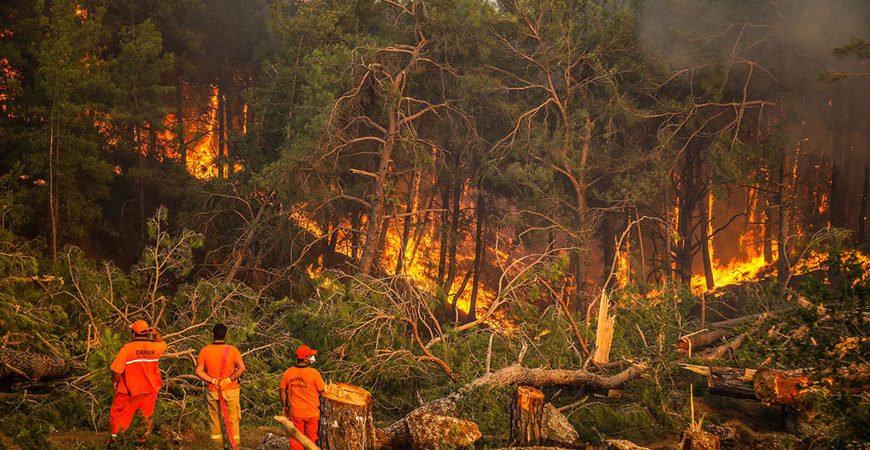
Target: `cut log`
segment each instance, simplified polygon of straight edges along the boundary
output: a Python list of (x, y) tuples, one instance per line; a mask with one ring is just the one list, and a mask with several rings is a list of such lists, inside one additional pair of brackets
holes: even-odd
[(551, 403), (546, 403), (543, 409), (542, 432), (543, 443), (554, 445), (575, 446), (579, 440), (579, 435), (576, 430), (567, 418)]
[(793, 405), (799, 402), (806, 390), (811, 384), (810, 379), (805, 375), (804, 371), (784, 371), (768, 369), (759, 369), (753, 377), (753, 383), (755, 395), (757, 398), (767, 404), (774, 405)]
[(753, 385), (753, 377), (757, 371), (753, 369), (743, 369), (726, 367), (704, 366), (684, 364), (681, 366), (695, 373), (702, 375), (706, 377), (711, 392), (717, 394), (741, 398), (746, 398), (757, 399)]
[(720, 441), (717, 435), (700, 430), (690, 430), (692, 429), (682, 431), (681, 441), (678, 447), (681, 450), (719, 450), (720, 446)]
[(410, 448), (416, 450), (439, 450), (443, 448), (459, 448), (474, 444), (482, 435), (477, 425), (472, 422), (452, 417), (428, 414), (423, 413), (415, 415), (407, 420), (407, 424), (410, 438)]
[(527, 386), (519, 386), (513, 403), (511, 406), (511, 418), (510, 441), (512, 445), (533, 445), (540, 444), (542, 440), (542, 429), (544, 398), (544, 394), (539, 390), (535, 388)]
[(686, 353), (690, 355), (720, 342), (728, 333), (724, 330), (719, 329), (713, 331), (689, 335), (680, 338), (675, 345), (678, 352), (681, 353)]
[(272, 418), (281, 424), (282, 424), (285, 430), (289, 436), (297, 440), (302, 445), (305, 450), (322, 450), (314, 443), (295, 427), (293, 423), (286, 416), (277, 415)]
[(328, 385), (321, 397), (321, 415), (318, 436), (321, 447), (325, 450), (374, 450), (376, 441), (375, 430), (372, 414), (372, 398), (369, 392), (362, 388), (353, 385), (341, 383), (333, 383)]
[(23, 380), (31, 382), (50, 380), (70, 377), (74, 372), (83, 368), (81, 364), (62, 358), (43, 354), (19, 351), (6, 348), (0, 348), (0, 391), (8, 392), (16, 380)]
[(650, 450), (646, 447), (642, 447), (635, 444), (629, 441), (625, 440), (615, 439), (605, 440), (606, 448), (608, 450)]

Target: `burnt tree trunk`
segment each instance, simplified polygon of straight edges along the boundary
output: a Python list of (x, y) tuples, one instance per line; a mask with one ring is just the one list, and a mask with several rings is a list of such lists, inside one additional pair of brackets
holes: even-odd
[[(448, 259), (447, 278), (444, 284), (446, 292), (452, 288), (456, 272), (456, 259), (461, 211), (461, 207), (460, 203), (463, 184), (460, 174), (454, 173), (455, 180), (453, 186), (453, 197), (451, 217), (451, 223), (449, 231), (449, 252)], [(458, 170), (459, 160), (458, 156), (454, 156), (454, 170)]]
[(863, 185), (862, 194), (859, 207), (857, 243), (861, 245), (865, 244), (866, 240), (867, 203), (870, 196), (870, 144), (865, 144), (864, 166)]
[(483, 193), (482, 187), (479, 187), (476, 211), (477, 212), (476, 225), (475, 255), (474, 262), (474, 274), (473, 278), (469, 309), (467, 319), (470, 322), (476, 320), (476, 313), (477, 299), (479, 292), (482, 265), (485, 257), (485, 245), (483, 241), (483, 233), (485, 218), (485, 197)]
[(449, 228), (449, 223), (448, 221), (450, 208), (449, 204), (450, 200), (450, 195), (449, 184), (446, 184), (440, 188), (441, 198), (441, 223), (439, 237), (439, 245), (438, 282), (443, 290), (445, 287), (446, 261), (448, 244)]
[(230, 75), (230, 79), (224, 101), (225, 129), (225, 158), (227, 166), (227, 177), (229, 178), (233, 176), (234, 171), (231, 139), (234, 129), (234, 109), (233, 94), (234, 94), (232, 77)]
[(712, 268), (712, 229), (712, 211), (713, 205), (712, 180), (710, 175), (707, 182), (707, 191), (705, 195), (702, 207), (703, 211), (703, 216), (700, 241), (706, 286), (709, 291), (715, 288), (715, 281)]
[(217, 125), (218, 143), (216, 159), (218, 178), (223, 180), (224, 176), (224, 147), (225, 143), (224, 138), (224, 92), (221, 81), (218, 83), (217, 102), (217, 110), (216, 114), (217, 118)]
[(526, 445), (535, 445), (541, 443), (542, 439), (544, 395), (541, 391), (533, 387), (525, 386), (518, 386), (515, 399), (511, 407), (511, 420), (510, 439), (511, 445), (525, 446)]
[(320, 446), (323, 450), (373, 450), (375, 446), (375, 429), (372, 414), (372, 398), (369, 392), (359, 387), (341, 383), (335, 383), (329, 385), (321, 397), (321, 414), (318, 437)]
[(405, 211), (405, 216), (403, 220), (402, 232), (400, 246), (398, 253), (395, 273), (398, 275), (402, 273), (404, 269), (406, 254), (412, 223), (412, 216), (417, 188), (419, 184), (420, 170), (415, 170), (411, 178)]
[(779, 187), (776, 195), (775, 202), (778, 209), (778, 217), (779, 221), (778, 225), (777, 242), (777, 279), (781, 284), (785, 284), (788, 279), (790, 270), (787, 256), (786, 241), (788, 237), (788, 224), (789, 218), (786, 197), (788, 166), (788, 153), (783, 146), (781, 149), (779, 175)]
[(176, 114), (176, 143), (182, 169), (186, 170), (187, 164), (187, 155), (185, 131), (183, 115), (184, 100), (183, 93), (183, 83), (181, 80), (181, 76), (179, 73), (176, 89), (175, 102)]

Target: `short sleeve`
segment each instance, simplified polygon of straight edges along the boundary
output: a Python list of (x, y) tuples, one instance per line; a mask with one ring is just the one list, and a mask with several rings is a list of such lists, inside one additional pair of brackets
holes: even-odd
[(233, 360), (236, 364), (242, 363), (242, 356), (240, 351), (235, 347), (233, 347), (233, 351), (234, 355)]
[(166, 350), (168, 346), (165, 342), (155, 342), (156, 348), (156, 352), (158, 356), (159, 357), (163, 355), (163, 354)]
[(315, 388), (318, 392), (322, 392), (324, 391), (326, 386), (323, 378), (319, 372), (315, 370), (314, 382)]
[(205, 351), (205, 346), (199, 353), (197, 359), (197, 366), (204, 365), (205, 363), (205, 359), (204, 355)]
[(285, 391), (287, 386), (288, 375), (286, 371), (282, 374), (279, 386), (279, 387), (281, 391)]
[(116, 373), (124, 373), (126, 366), (126, 346), (122, 346), (118, 353), (111, 364), (110, 367), (111, 370)]

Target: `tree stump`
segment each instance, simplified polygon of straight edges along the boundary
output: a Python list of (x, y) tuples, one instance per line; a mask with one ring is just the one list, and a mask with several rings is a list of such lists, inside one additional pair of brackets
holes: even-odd
[(533, 445), (538, 444), (542, 441), (542, 437), (544, 394), (539, 390), (535, 388), (527, 386), (518, 386), (516, 396), (511, 408), (511, 422), (510, 439), (512, 445)]
[(680, 444), (678, 448), (682, 450), (719, 450), (720, 446), (720, 441), (717, 435), (700, 430), (684, 430), (682, 436)]
[(329, 384), (321, 397), (321, 415), (318, 435), (320, 447), (324, 450), (374, 450), (376, 441), (374, 422), (372, 416), (372, 398), (369, 392), (362, 388), (348, 384), (340, 383)]

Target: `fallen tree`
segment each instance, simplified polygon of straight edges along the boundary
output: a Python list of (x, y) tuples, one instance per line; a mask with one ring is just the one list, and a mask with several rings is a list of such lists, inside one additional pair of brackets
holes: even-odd
[(16, 379), (33, 382), (65, 378), (72, 375), (76, 371), (81, 368), (80, 364), (60, 357), (36, 353), (19, 351), (6, 348), (0, 348), (0, 390), (8, 390)]

